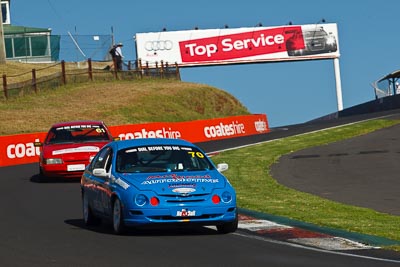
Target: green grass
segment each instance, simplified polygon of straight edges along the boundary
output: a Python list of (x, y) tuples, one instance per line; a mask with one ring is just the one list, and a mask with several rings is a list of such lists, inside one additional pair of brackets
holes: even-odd
[[(313, 195), (288, 188), (278, 183), (270, 174), (270, 168), (272, 164), (278, 161), (281, 156), (292, 152), (311, 147), (318, 146), (346, 139), (364, 134), (400, 123), (400, 121), (388, 120), (373, 120), (352, 125), (276, 140), (234, 150), (224, 151), (212, 157), (215, 163), (225, 162), (229, 163), (229, 170), (224, 173), (232, 183), (237, 192), (238, 207), (278, 216), (282, 216), (292, 219), (314, 224), (319, 226), (378, 236), (400, 241), (400, 216), (395, 216), (374, 211), (370, 209), (351, 206), (332, 201)], [(400, 245), (391, 248), (400, 251)]]

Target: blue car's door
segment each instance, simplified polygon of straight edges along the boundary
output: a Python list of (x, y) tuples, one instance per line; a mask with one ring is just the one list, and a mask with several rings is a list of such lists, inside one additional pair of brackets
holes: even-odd
[[(109, 216), (110, 197), (111, 195), (107, 192), (110, 190), (105, 191), (109, 186), (112, 157), (112, 149), (109, 147), (106, 148), (101, 150), (98, 154), (94, 159), (94, 161), (91, 165), (91, 171), (89, 172), (88, 185), (86, 186), (88, 195), (91, 205), (95, 212), (104, 216)], [(95, 169), (101, 169), (106, 170), (101, 175), (97, 175)]]

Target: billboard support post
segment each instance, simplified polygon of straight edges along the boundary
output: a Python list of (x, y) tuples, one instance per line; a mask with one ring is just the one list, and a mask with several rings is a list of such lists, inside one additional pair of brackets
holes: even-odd
[(334, 63), (334, 67), (335, 75), (336, 87), (337, 103), (338, 111), (339, 111), (343, 110), (342, 91), (341, 84), (340, 71), (339, 62), (339, 58), (335, 58), (333, 59)]

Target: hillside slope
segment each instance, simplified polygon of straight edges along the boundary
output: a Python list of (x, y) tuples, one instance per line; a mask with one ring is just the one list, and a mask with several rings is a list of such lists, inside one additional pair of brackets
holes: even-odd
[(0, 135), (7, 135), (19, 133), (42, 132), (48, 130), (53, 123), (62, 121), (92, 119), (105, 121), (109, 126), (116, 125), (166, 121), (171, 122), (184, 121), (250, 114), (247, 108), (240, 103), (236, 98), (224, 91), (206, 85), (170, 80), (149, 80), (103, 82), (99, 83), (95, 82), (63, 86), (55, 89), (41, 91), (36, 94), (28, 95), (0, 101)]

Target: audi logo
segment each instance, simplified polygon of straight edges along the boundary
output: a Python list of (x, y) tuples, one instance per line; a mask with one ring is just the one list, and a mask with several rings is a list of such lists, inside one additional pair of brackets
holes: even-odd
[(157, 41), (147, 41), (145, 44), (145, 49), (148, 51), (154, 51), (171, 50), (173, 46), (173, 45), (172, 41), (168, 40), (159, 40)]

